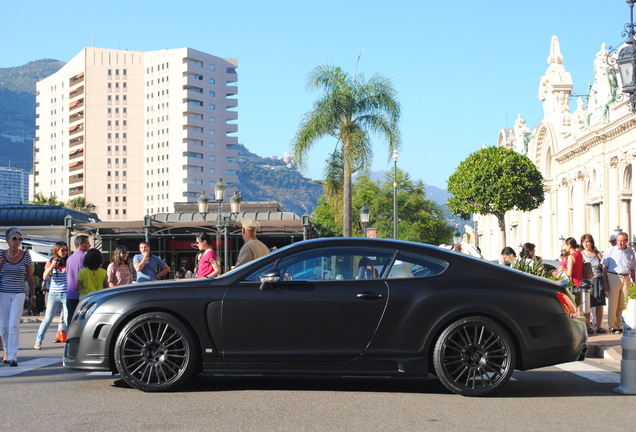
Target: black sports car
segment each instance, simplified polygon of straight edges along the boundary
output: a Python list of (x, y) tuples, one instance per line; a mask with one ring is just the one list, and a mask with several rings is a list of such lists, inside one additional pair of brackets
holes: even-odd
[(288, 246), (215, 279), (195, 279), (139, 284), (105, 290), (87, 295), (81, 301), (69, 327), (63, 362), (66, 368), (118, 372), (130, 386), (147, 392), (173, 389), (197, 373), (339, 375), (421, 377), (434, 372), (450, 391), (467, 396), (485, 395), (504, 386), (515, 369), (523, 370), (584, 359), (587, 347), (586, 325), (574, 318), (575, 307), (564, 285), (437, 247), (393, 240), (354, 238), (333, 238), (304, 241)]

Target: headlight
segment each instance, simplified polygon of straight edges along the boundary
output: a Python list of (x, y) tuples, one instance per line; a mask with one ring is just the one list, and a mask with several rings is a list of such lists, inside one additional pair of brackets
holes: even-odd
[(97, 302), (92, 302), (83, 307), (80, 311), (78, 315), (79, 320), (87, 319), (90, 317), (95, 310), (97, 306)]

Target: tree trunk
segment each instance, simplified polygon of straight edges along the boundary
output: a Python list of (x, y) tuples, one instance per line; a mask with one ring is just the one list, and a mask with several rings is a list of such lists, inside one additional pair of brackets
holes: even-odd
[(352, 183), (349, 158), (349, 146), (343, 142), (343, 183), (343, 237), (351, 237), (351, 181)]
[[(503, 214), (493, 214), (496, 216), (501, 234), (500, 236), (499, 249), (501, 252), (507, 245), (506, 246), (507, 239), (506, 241), (505, 219), (505, 215)], [(501, 264), (503, 264), (502, 260), (504, 259), (500, 256), (499, 260)]]

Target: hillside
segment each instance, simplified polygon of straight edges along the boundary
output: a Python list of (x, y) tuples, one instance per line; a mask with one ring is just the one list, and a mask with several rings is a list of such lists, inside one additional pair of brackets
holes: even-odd
[(65, 63), (55, 60), (38, 60), (19, 67), (5, 68), (0, 68), (0, 166), (12, 166), (31, 171), (33, 156), (33, 141), (35, 137), (35, 85), (37, 81), (59, 70)]
[(283, 160), (270, 158), (263, 158), (250, 152), (243, 146), (239, 146), (239, 181), (244, 200), (251, 201), (278, 201), (284, 211), (292, 212), (300, 216), (304, 214), (310, 214), (317, 205), (318, 199), (323, 192), (323, 187), (311, 180), (302, 176), (296, 169), (288, 168)]

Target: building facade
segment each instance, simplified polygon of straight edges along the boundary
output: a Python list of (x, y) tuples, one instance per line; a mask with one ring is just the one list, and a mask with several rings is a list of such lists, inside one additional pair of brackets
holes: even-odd
[(9, 167), (0, 167), (0, 205), (9, 204), (21, 204), (26, 203), (29, 199), (29, 174), (22, 169)]
[(34, 147), (34, 191), (45, 196), (55, 195), (61, 201), (81, 197), (96, 206), (96, 212), (101, 220), (141, 220), (144, 215), (172, 211), (175, 202), (195, 202), (203, 190), (211, 190), (220, 177), (231, 191), (238, 181), (237, 145), (238, 93), (237, 60), (220, 58), (189, 48), (145, 52), (92, 48), (85, 48), (56, 73), (37, 83), (36, 141)]
[[(632, 167), (636, 157), (636, 115), (629, 110), (628, 99), (621, 94), (619, 77), (604, 43), (593, 62), (594, 82), (590, 84), (586, 101), (578, 97), (575, 110), (571, 113), (569, 101), (572, 96), (573, 83), (569, 73), (565, 70), (558, 40), (555, 35), (552, 39), (546, 74), (540, 79), (538, 98), (543, 102), (544, 117), (534, 130), (530, 130), (520, 114), (514, 127), (500, 130), (497, 145), (509, 147), (527, 155), (536, 165), (544, 176), (545, 201), (539, 208), (530, 212), (511, 211), (506, 214), (505, 244), (519, 250), (524, 242), (534, 243), (538, 254), (547, 259), (557, 259), (566, 237), (574, 237), (578, 241), (583, 234), (591, 233), (600, 252), (608, 248), (609, 235), (622, 230), (629, 234), (631, 241), (635, 241), (636, 215), (632, 198), (634, 187)], [(487, 259), (497, 259), (504, 243), (496, 218), (492, 216), (475, 215), (476, 241)]]

